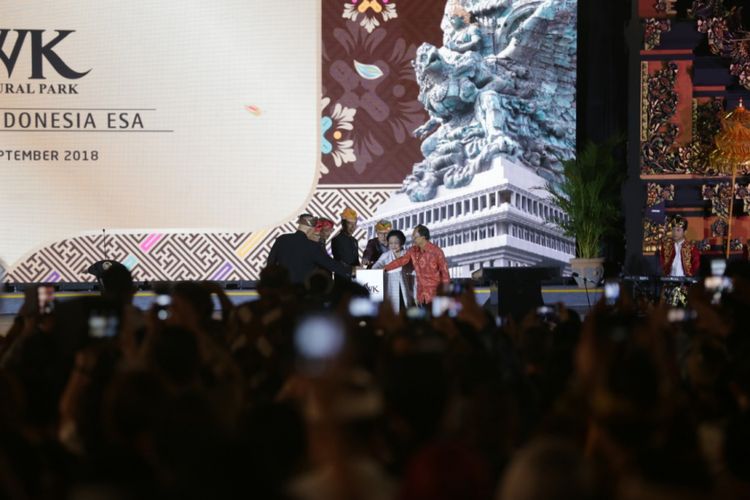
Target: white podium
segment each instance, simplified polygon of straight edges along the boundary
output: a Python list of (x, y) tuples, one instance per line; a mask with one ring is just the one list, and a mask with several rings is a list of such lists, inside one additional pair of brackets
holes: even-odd
[(357, 270), (354, 280), (361, 285), (367, 288), (370, 293), (370, 297), (373, 301), (382, 302), (384, 298), (384, 274), (383, 270), (368, 270)]

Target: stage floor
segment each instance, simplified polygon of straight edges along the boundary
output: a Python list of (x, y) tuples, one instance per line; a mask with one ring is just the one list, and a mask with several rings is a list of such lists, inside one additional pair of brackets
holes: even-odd
[[(560, 303), (583, 314), (587, 313), (589, 300), (592, 305), (600, 299), (602, 289), (588, 289), (588, 300), (585, 290), (572, 286), (551, 286), (549, 287), (542, 287), (543, 299), (546, 304), (550, 305)], [(6, 293), (0, 295), (0, 332), (4, 333), (7, 328), (2, 327), (17, 313), (23, 302), (23, 293)], [(256, 300), (259, 294), (254, 290), (227, 290), (226, 293), (235, 304)], [(138, 292), (134, 299), (134, 304), (141, 309), (149, 309), (154, 299), (154, 292)], [(67, 300), (77, 297), (98, 295), (98, 292), (57, 292), (55, 296), (59, 300)], [(475, 289), (478, 303), (483, 304), (489, 299), (490, 289), (485, 287)]]

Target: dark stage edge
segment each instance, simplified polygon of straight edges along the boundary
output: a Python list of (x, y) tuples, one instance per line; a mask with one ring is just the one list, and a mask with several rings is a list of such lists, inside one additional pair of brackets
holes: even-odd
[[(587, 298), (586, 291), (575, 286), (542, 286), (542, 293), (545, 304), (550, 305), (561, 303), (567, 307), (585, 315), (589, 308), (588, 301), (593, 305), (599, 300), (602, 294), (602, 289), (598, 288), (589, 289)], [(15, 315), (23, 303), (24, 296), (22, 292), (0, 293), (0, 315)], [(259, 297), (257, 291), (244, 289), (240, 290), (226, 290), (225, 292), (233, 303), (238, 304), (255, 300)], [(141, 291), (134, 296), (134, 305), (144, 310), (150, 308), (156, 295), (151, 291)], [(68, 300), (78, 297), (99, 295), (97, 291), (57, 291), (55, 297), (60, 300)], [(478, 287), (475, 292), (478, 303), (483, 304), (488, 300), (490, 293), (490, 287)]]

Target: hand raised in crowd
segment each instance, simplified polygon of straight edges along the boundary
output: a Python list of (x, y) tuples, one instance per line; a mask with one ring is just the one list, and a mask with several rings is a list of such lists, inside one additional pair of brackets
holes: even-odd
[(487, 327), (489, 320), (486, 312), (478, 303), (474, 291), (473, 286), (469, 285), (465, 289), (459, 296), (459, 300), (461, 307), (457, 317), (461, 321), (463, 321), (472, 326), (476, 331), (480, 331)]

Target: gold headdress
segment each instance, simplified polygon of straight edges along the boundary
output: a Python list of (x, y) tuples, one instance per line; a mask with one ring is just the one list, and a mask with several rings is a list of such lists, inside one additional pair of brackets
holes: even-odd
[(384, 220), (379, 220), (375, 226), (375, 231), (378, 232), (390, 231), (392, 228), (392, 224), (390, 221)]

